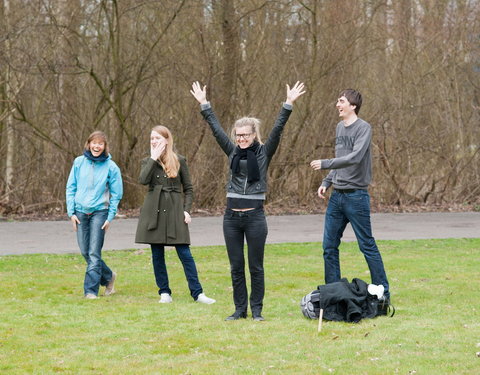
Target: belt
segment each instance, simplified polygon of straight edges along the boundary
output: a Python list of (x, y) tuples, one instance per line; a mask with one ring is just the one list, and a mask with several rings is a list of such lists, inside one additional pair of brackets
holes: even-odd
[(349, 193), (355, 193), (353, 192), (360, 190), (364, 190), (362, 189), (334, 189), (334, 191), (335, 191), (342, 194)]
[(153, 198), (151, 198), (152, 205), (149, 209), (149, 214), (147, 215), (148, 221), (147, 230), (155, 230), (158, 225), (158, 216), (160, 213), (160, 196), (163, 194), (165, 198), (165, 205), (162, 210), (166, 212), (168, 225), (167, 226), (167, 238), (175, 238), (176, 234), (176, 222), (177, 212), (174, 208), (172, 193), (182, 193), (180, 186), (165, 186), (160, 184), (155, 186), (148, 192), (153, 194)]
[(259, 212), (263, 212), (263, 207), (259, 208), (255, 208), (250, 210), (244, 211), (237, 211), (230, 209), (227, 208), (225, 211), (225, 215), (227, 216), (234, 217), (248, 217), (253, 215), (257, 215)]

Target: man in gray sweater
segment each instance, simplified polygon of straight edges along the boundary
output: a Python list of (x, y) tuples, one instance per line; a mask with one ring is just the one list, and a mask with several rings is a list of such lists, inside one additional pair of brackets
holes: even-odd
[(339, 247), (343, 233), (347, 224), (351, 223), (360, 248), (367, 262), (373, 284), (384, 286), (384, 299), (388, 304), (390, 297), (389, 286), (381, 255), (372, 234), (370, 215), (370, 197), (367, 189), (372, 177), (371, 164), (371, 142), (372, 132), (370, 124), (357, 117), (363, 101), (361, 95), (357, 90), (347, 89), (340, 93), (336, 106), (341, 120), (336, 127), (335, 150), (335, 158), (327, 159), (313, 160), (310, 164), (314, 170), (329, 169), (329, 173), (323, 180), (318, 190), (319, 197), (325, 200), (325, 193), (328, 188), (333, 185), (333, 191), (329, 200), (326, 213), (323, 240), (325, 279), (326, 284), (341, 280), (339, 256)]

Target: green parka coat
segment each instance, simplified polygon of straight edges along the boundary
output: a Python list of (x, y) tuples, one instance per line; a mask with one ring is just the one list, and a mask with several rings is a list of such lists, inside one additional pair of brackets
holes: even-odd
[(141, 170), (138, 182), (144, 185), (148, 185), (148, 191), (141, 209), (140, 216), (137, 227), (135, 242), (140, 243), (169, 245), (184, 244), (190, 244), (190, 238), (188, 226), (184, 221), (184, 211), (189, 213), (192, 205), (193, 197), (193, 188), (185, 158), (179, 155), (180, 168), (177, 177), (173, 178), (168, 177), (160, 164), (151, 158), (143, 159), (141, 163)]

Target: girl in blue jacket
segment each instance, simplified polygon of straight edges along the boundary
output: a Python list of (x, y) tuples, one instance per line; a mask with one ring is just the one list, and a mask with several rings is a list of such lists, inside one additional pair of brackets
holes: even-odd
[(67, 213), (77, 234), (77, 241), (82, 255), (87, 263), (84, 284), (84, 296), (88, 299), (97, 299), (100, 285), (106, 286), (105, 296), (115, 293), (114, 284), (117, 275), (105, 264), (101, 257), (101, 251), (103, 246), (105, 233), (116, 214), (118, 205), (123, 195), (123, 188), (120, 170), (110, 155), (106, 135), (100, 131), (95, 131), (87, 139), (83, 154), (75, 159), (66, 186), (66, 193)]

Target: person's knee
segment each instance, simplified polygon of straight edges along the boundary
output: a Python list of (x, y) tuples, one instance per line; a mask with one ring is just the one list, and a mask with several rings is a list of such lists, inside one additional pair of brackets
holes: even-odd
[(264, 275), (264, 270), (263, 266), (259, 265), (255, 266), (253, 266), (249, 267), (249, 271), (251, 275), (251, 276), (255, 277), (256, 276), (260, 276)]
[(238, 265), (240, 264), (232, 265), (231, 263), (230, 269), (232, 277), (243, 277), (245, 276), (245, 272), (244, 265)]
[(373, 256), (375, 257), (379, 255), (380, 253), (378, 248), (374, 240), (370, 240), (362, 243), (360, 247), (361, 252), (366, 256)]
[(323, 254), (324, 259), (337, 259), (339, 256), (338, 250), (333, 248), (325, 248)]
[(89, 263), (88, 261), (87, 271), (91, 271), (94, 270), (99, 272), (100, 274), (101, 272), (101, 267), (102, 269), (101, 263), (98, 259), (94, 258), (91, 257)]

